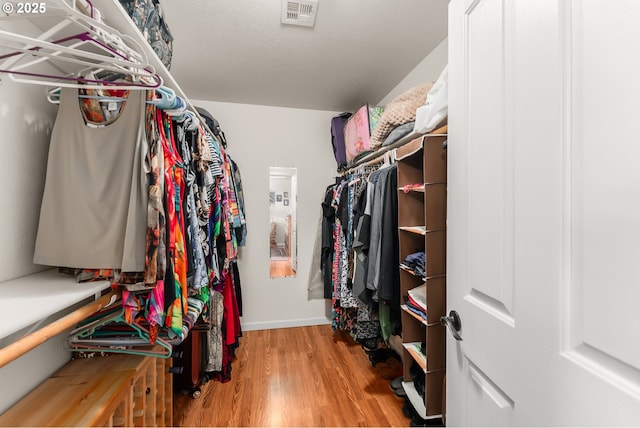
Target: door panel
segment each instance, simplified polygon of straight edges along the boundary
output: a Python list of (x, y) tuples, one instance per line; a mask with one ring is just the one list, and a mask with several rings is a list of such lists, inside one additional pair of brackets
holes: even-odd
[[(465, 102), (460, 105), (458, 123), (451, 115), (449, 128), (457, 130), (449, 137), (466, 136), (449, 145), (449, 179), (454, 181), (448, 185), (449, 208), (447, 229), (452, 233), (447, 242), (455, 242), (455, 258), (448, 260), (448, 283), (458, 284), (460, 293), (447, 303), (463, 317), (461, 334), (465, 340), (457, 348), (464, 348), (453, 363), (448, 361), (447, 366), (457, 365), (460, 371), (455, 375), (448, 369), (448, 396), (464, 397), (465, 409), (459, 414), (447, 413), (447, 424), (499, 426), (510, 422), (514, 404), (513, 393), (515, 386), (511, 377), (496, 361), (505, 360), (516, 363), (513, 331), (515, 326), (514, 277), (514, 159), (513, 128), (509, 119), (513, 113), (513, 93), (510, 81), (513, 71), (513, 59), (509, 44), (503, 42), (505, 32), (511, 31), (512, 1), (479, 0), (460, 3), (461, 31), (450, 35), (450, 43), (458, 39), (462, 48), (457, 54), (462, 68), (453, 70), (462, 85), (450, 87), (452, 99), (457, 92)], [(450, 58), (450, 64), (457, 63)]]
[[(465, 14), (465, 34), (466, 46), (464, 54), (467, 68), (467, 90), (468, 151), (469, 225), (468, 257), (469, 261), (468, 281), (470, 302), (513, 325), (513, 162), (512, 137), (507, 126), (506, 115), (513, 108), (506, 84), (511, 77), (512, 68), (503, 41), (508, 2), (485, 0), (477, 0), (472, 3)], [(496, 159), (493, 163), (473, 161), (486, 157)]]
[(471, 362), (469, 362), (467, 385), (469, 400), (470, 405), (466, 411), (466, 419), (473, 422), (475, 426), (511, 426), (513, 419), (514, 403), (512, 399), (498, 387), (476, 366)]
[(463, 342), (447, 339), (447, 424), (451, 426), (578, 425), (640, 425), (640, 296), (640, 154), (637, 101), (640, 97), (640, 35), (640, 2), (595, 0), (451, 0), (449, 11), (449, 85), (447, 295), (448, 308), (461, 314)]
[[(565, 232), (571, 269), (564, 294), (565, 316), (564, 356), (584, 372), (640, 397), (640, 348), (628, 340), (640, 332), (640, 315), (636, 303), (640, 301), (640, 268), (640, 203), (633, 195), (640, 194), (638, 171), (640, 160), (640, 129), (634, 119), (637, 111), (636, 99), (640, 92), (640, 81), (636, 78), (640, 72), (640, 47), (635, 43), (621, 44), (621, 40), (639, 40), (640, 30), (632, 17), (640, 17), (640, 4), (632, 1), (609, 3), (598, 1), (573, 1), (564, 12), (572, 18), (571, 25), (565, 21), (571, 36), (565, 47), (570, 86), (568, 123), (571, 131), (567, 140), (567, 196), (570, 225)], [(606, 322), (607, 314), (615, 318), (615, 322)]]

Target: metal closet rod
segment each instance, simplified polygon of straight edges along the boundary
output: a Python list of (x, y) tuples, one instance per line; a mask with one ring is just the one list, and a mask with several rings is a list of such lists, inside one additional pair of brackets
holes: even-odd
[(388, 146), (384, 146), (366, 156), (353, 165), (349, 166), (349, 168), (343, 171), (340, 175), (344, 175), (358, 170), (358, 167), (374, 165), (383, 161), (388, 152), (403, 146), (418, 138), (429, 135), (443, 135), (448, 133), (448, 125), (443, 126), (425, 134), (409, 134), (408, 136), (401, 139), (397, 142)]
[(85, 319), (96, 312), (107, 306), (118, 298), (119, 292), (111, 292), (94, 301), (39, 329), (21, 338), (0, 350), (0, 368), (15, 360), (58, 334), (63, 332), (68, 329), (73, 327), (79, 322)]

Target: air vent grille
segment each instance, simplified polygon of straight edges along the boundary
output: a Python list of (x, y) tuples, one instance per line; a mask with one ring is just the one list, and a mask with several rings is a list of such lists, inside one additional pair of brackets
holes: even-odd
[(315, 18), (317, 13), (318, 1), (316, 0), (297, 0), (299, 1), (282, 0), (282, 17), (281, 22), (284, 24), (313, 27), (315, 23)]

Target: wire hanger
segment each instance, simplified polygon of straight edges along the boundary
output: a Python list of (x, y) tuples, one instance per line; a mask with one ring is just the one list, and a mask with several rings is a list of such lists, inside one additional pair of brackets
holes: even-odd
[[(0, 65), (0, 72), (8, 73), (12, 80), (24, 83), (52, 85), (57, 82), (60, 86), (73, 87), (81, 86), (95, 90), (103, 86), (116, 86), (129, 89), (138, 89), (157, 88), (162, 84), (162, 80), (149, 63), (142, 47), (137, 41), (130, 37), (122, 34), (98, 20), (85, 15), (70, 6), (63, 0), (50, 0), (47, 13), (57, 11), (62, 20), (36, 38), (0, 30), (0, 44), (16, 51), (0, 56), (5, 62)], [(131, 77), (132, 82), (114, 82), (109, 80), (89, 79), (82, 76), (85, 72), (97, 68), (125, 74)], [(45, 61), (63, 72), (59, 75), (30, 70), (35, 65)], [(63, 30), (67, 30), (72, 25), (80, 29), (79, 33), (49, 41), (56, 34)], [(71, 75), (64, 68), (69, 65), (82, 66)], [(99, 16), (99, 12), (88, 2), (92, 14)]]
[[(17, 82), (46, 85), (58, 84), (60, 86), (77, 87), (81, 84), (83, 88), (92, 89), (98, 89), (108, 86), (116, 86), (122, 89), (146, 89), (159, 87), (162, 83), (161, 77), (157, 74), (151, 72), (151, 66), (147, 66), (145, 70), (137, 63), (133, 63), (127, 59), (80, 50), (50, 42), (41, 41), (29, 37), (0, 30), (0, 44), (17, 48), (19, 52), (45, 58), (49, 61), (56, 61), (84, 66), (82, 71), (78, 72), (74, 75), (56, 75), (32, 71), (21, 71), (35, 63), (34, 61), (11, 68), (1, 65), (0, 72), (8, 73), (12, 79)], [(117, 73), (123, 73), (137, 80), (131, 82), (122, 82), (82, 77), (83, 72), (96, 69), (110, 71)], [(0, 59), (13, 57), (20, 54), (16, 52), (0, 57)], [(46, 80), (26, 79), (23, 77), (38, 77)], [(27, 49), (27, 45), (37, 45)], [(15, 46), (22, 43), (23, 47)]]

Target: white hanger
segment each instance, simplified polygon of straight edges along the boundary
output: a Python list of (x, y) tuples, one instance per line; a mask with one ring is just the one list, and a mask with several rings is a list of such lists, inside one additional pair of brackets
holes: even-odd
[[(56, 12), (52, 16), (61, 16), (61, 21), (36, 38), (0, 30), (0, 45), (17, 50), (12, 54), (4, 55), (5, 60), (0, 66), (0, 70), (8, 73), (14, 81), (25, 83), (51, 85), (53, 83), (68, 87), (78, 87), (80, 83), (85, 88), (96, 89), (103, 88), (106, 82), (82, 82), (82, 73), (98, 68), (124, 74), (131, 76), (136, 83), (131, 85), (113, 84), (123, 89), (138, 89), (161, 86), (162, 80), (149, 63), (140, 44), (132, 38), (121, 34), (116, 30), (97, 20), (83, 14), (67, 4), (64, 0), (50, 0), (47, 6), (49, 11)], [(31, 72), (28, 68), (46, 60), (57, 69), (64, 70), (64, 66), (70, 64), (83, 66), (83, 69), (74, 73), (75, 81), (66, 74), (59, 76)], [(53, 37), (62, 30), (67, 28), (66, 35), (71, 24), (74, 31), (78, 31), (77, 35), (70, 38), (59, 38)], [(99, 16), (99, 11), (93, 8), (94, 16)], [(128, 43), (123, 42), (126, 37)]]

